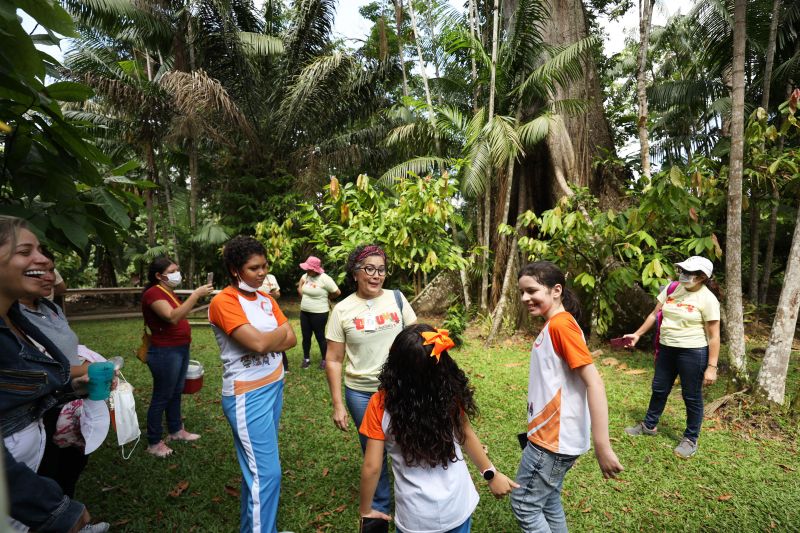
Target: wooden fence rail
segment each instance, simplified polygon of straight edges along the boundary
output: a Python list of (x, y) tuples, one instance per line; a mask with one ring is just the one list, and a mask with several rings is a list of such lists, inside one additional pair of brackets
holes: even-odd
[[(116, 287), (114, 288), (89, 288), (67, 289), (65, 296), (63, 307), (64, 312), (70, 321), (103, 320), (112, 319), (135, 318), (142, 318), (141, 310), (131, 311), (124, 311), (97, 313), (90, 313), (68, 312), (67, 296), (98, 296), (131, 295), (139, 294), (143, 291), (143, 287)], [(192, 315), (207, 310), (210, 304), (206, 304), (193, 308), (188, 315)], [(188, 296), (194, 291), (190, 289), (178, 289), (173, 292), (181, 296)], [(207, 324), (207, 321), (199, 322), (192, 322), (193, 326)], [(214, 290), (211, 295), (219, 294), (220, 290)]]

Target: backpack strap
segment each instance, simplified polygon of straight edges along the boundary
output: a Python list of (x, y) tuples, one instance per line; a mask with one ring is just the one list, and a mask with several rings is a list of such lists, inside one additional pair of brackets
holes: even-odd
[(53, 302), (47, 298), (46, 297), (42, 297), (38, 300), (40, 304), (41, 304), (48, 308), (55, 313), (60, 316), (60, 310), (58, 306)]
[(403, 309), (403, 299), (401, 291), (397, 290), (393, 290), (394, 296), (398, 307), (400, 311), (401, 328), (404, 328)]

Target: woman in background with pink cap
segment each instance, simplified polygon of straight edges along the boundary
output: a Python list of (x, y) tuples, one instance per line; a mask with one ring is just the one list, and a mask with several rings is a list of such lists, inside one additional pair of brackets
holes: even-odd
[(320, 350), (321, 358), (319, 365), (319, 369), (325, 369), (325, 362), (327, 347), (325, 332), (330, 307), (329, 300), (338, 297), (341, 293), (336, 283), (323, 269), (321, 260), (314, 256), (309, 256), (306, 261), (299, 265), (305, 272), (298, 282), (298, 292), (301, 296), (300, 319), (302, 338), (303, 359), (302, 368), (306, 370), (310, 365), (310, 353), (312, 332), (316, 339)]
[(664, 409), (676, 377), (680, 376), (682, 396), (686, 407), (687, 421), (683, 438), (674, 451), (677, 456), (687, 459), (695, 454), (703, 417), (703, 405), (702, 386), (715, 383), (717, 376), (717, 366), (720, 344), (720, 318), (719, 291), (715, 282), (711, 280), (713, 265), (710, 260), (699, 256), (693, 256), (675, 265), (679, 281), (670, 283), (658, 296), (658, 303), (637, 331), (623, 337), (631, 339), (631, 347), (657, 322), (659, 313), (662, 315), (651, 397), (647, 413), (643, 421), (625, 430), (630, 436), (656, 435), (658, 421)]

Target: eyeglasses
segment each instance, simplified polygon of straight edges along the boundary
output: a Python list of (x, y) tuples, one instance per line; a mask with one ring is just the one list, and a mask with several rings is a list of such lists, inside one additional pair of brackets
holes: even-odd
[(386, 276), (387, 271), (385, 267), (379, 267), (377, 268), (372, 265), (367, 265), (355, 270), (363, 270), (367, 276), (372, 276), (376, 274), (381, 277)]

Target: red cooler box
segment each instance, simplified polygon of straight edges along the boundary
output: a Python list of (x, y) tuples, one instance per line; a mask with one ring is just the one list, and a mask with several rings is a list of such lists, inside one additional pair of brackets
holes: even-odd
[(204, 369), (201, 363), (196, 360), (190, 360), (188, 366), (183, 393), (184, 394), (193, 394), (201, 390), (203, 383)]

